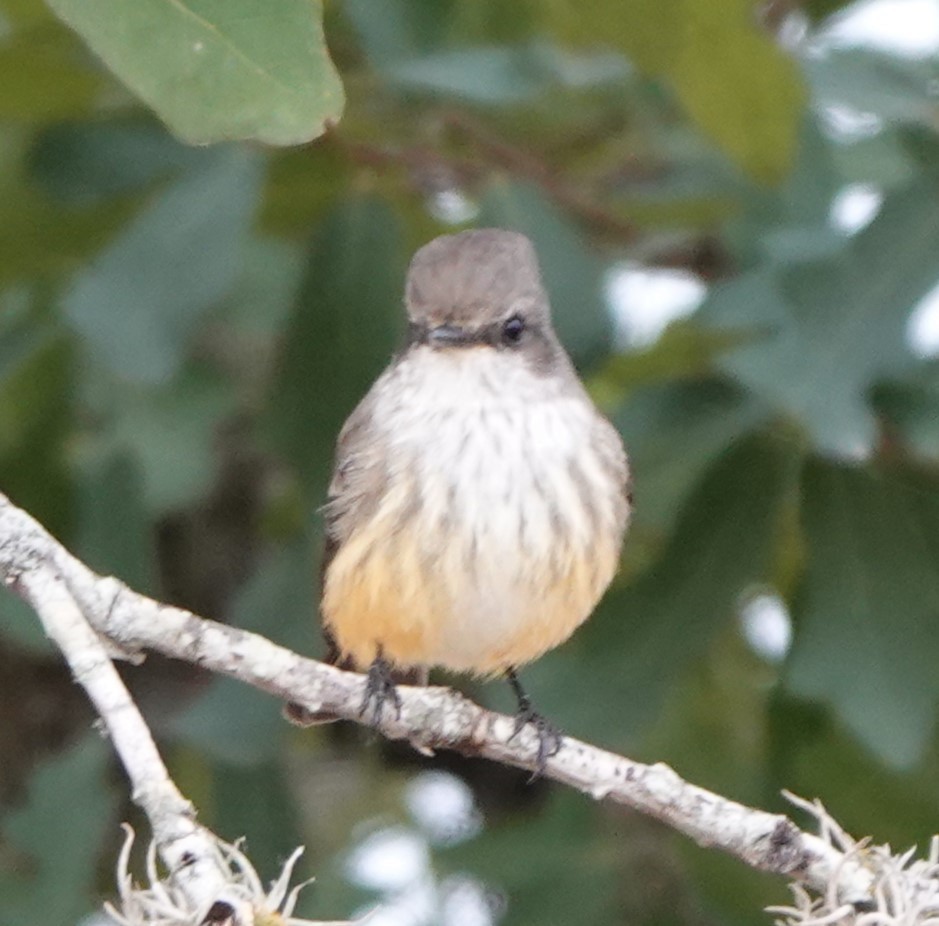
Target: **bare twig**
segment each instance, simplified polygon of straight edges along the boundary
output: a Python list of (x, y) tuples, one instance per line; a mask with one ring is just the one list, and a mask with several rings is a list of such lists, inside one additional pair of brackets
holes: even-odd
[(154, 743), (149, 730), (115, 668), (101, 639), (85, 619), (63, 578), (48, 568), (33, 568), (14, 573), (4, 570), (5, 580), (36, 610), (48, 635), (63, 653), (77, 682), (82, 685), (98, 712), (131, 782), (133, 799), (143, 809), (151, 823), (155, 841), (167, 869), (173, 872), (192, 905), (204, 915), (216, 901), (226, 902), (225, 878), (215, 862), (212, 836), (196, 823), (193, 807), (180, 793), (171, 779)]

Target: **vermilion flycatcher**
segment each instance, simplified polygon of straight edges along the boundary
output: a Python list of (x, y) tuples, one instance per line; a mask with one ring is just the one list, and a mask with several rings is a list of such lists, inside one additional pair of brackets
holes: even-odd
[(370, 671), (364, 710), (372, 703), (379, 713), (384, 699), (396, 700), (393, 671), (437, 667), (484, 676), (507, 674), (519, 700), (518, 727), (532, 721), (539, 734), (539, 767), (560, 742), (558, 734), (532, 709), (515, 676), (515, 669), (563, 642), (590, 614), (613, 577), (630, 511), (627, 459), (618, 433), (593, 405), (553, 329), (533, 247), (525, 236), (495, 228), (438, 237), (415, 253), (407, 278), (405, 299), (409, 325), (407, 343), (356, 408), (341, 431), (325, 515), (326, 542), (321, 609), (323, 624), (337, 660)]

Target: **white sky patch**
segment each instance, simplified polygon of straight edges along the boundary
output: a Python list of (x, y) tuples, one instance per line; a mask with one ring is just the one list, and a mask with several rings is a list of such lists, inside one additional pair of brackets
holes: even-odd
[(868, 226), (878, 213), (883, 203), (883, 192), (874, 184), (858, 183), (845, 186), (834, 197), (830, 207), (829, 220), (832, 227), (846, 236), (853, 236)]
[(820, 32), (818, 37), (824, 47), (840, 48), (859, 47), (911, 58), (926, 58), (939, 52), (939, 0), (860, 0), (845, 10), (834, 15)]
[(605, 282), (605, 292), (615, 323), (617, 342), (622, 348), (646, 348), (655, 343), (670, 323), (694, 313), (704, 300), (707, 290), (706, 284), (693, 273), (682, 269), (644, 267), (634, 263), (620, 263), (609, 269)]
[(883, 129), (883, 122), (876, 114), (862, 111), (846, 105), (830, 103), (823, 106), (820, 111), (820, 124), (824, 133), (835, 142), (850, 143), (875, 136)]
[(798, 51), (809, 35), (811, 22), (808, 16), (800, 10), (792, 10), (784, 16), (776, 32), (776, 40), (783, 48), (791, 52)]
[(346, 861), (346, 873), (349, 880), (365, 888), (380, 891), (399, 891), (417, 883), (426, 876), (430, 868), (429, 852), (426, 842), (420, 835), (402, 827), (381, 829), (368, 836), (353, 849)]
[(97, 911), (78, 921), (80, 926), (117, 926), (117, 921), (102, 911)]
[(912, 311), (906, 327), (906, 337), (907, 343), (913, 353), (918, 357), (925, 359), (933, 358), (939, 355), (939, 281), (919, 302)]
[(792, 639), (792, 625), (791, 618), (784, 602), (778, 595), (765, 593), (756, 595), (744, 603), (739, 612), (740, 627), (745, 639), (753, 651), (764, 660), (771, 663), (778, 663), (787, 655)]
[(476, 218), (479, 212), (478, 206), (458, 189), (452, 188), (432, 194), (428, 201), (427, 207), (432, 216), (445, 224), (454, 225), (464, 224)]
[(452, 845), (464, 841), (478, 834), (482, 827), (481, 816), (475, 805), (472, 791), (466, 783), (459, 778), (446, 772), (430, 771), (419, 774), (409, 782), (405, 791), (404, 800), (413, 819), (434, 844)]
[(491, 894), (480, 881), (465, 875), (454, 875), (446, 879), (441, 886), (443, 895), (441, 903), (441, 920), (444, 926), (493, 926), (502, 910), (495, 909)]
[(437, 910), (437, 890), (431, 879), (427, 878), (422, 882), (411, 886), (406, 890), (383, 899), (378, 903), (365, 906), (356, 911), (352, 917), (355, 922), (362, 920), (370, 926), (436, 926), (440, 922)]

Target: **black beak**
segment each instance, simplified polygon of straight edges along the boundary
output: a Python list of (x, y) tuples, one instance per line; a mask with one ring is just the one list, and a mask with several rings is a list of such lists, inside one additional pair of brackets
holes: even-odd
[(432, 346), (439, 347), (460, 346), (472, 343), (473, 335), (465, 329), (455, 325), (445, 324), (429, 329), (428, 340)]

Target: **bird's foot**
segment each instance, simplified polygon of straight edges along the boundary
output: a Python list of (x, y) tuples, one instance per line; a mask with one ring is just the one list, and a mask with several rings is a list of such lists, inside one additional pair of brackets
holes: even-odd
[(509, 740), (514, 739), (528, 723), (533, 727), (538, 738), (538, 745), (534, 769), (529, 781), (533, 781), (542, 776), (546, 768), (547, 760), (558, 753), (563, 741), (563, 735), (558, 728), (528, 705), (525, 709), (520, 707), (515, 716), (515, 726)]
[(364, 719), (371, 709), (371, 716), (370, 723), (376, 726), (380, 724), (385, 705), (390, 702), (393, 706), (397, 716), (400, 716), (401, 702), (392, 674), (390, 664), (380, 655), (373, 660), (368, 670), (363, 698), (359, 713)]
[(535, 762), (535, 767), (529, 780), (531, 782), (542, 776), (546, 768), (547, 760), (558, 753), (563, 742), (563, 735), (559, 729), (534, 709), (529, 698), (522, 688), (515, 672), (511, 669), (507, 674), (507, 678), (515, 693), (518, 703), (513, 731), (508, 741), (516, 738), (527, 724), (532, 726), (538, 738), (538, 744)]

